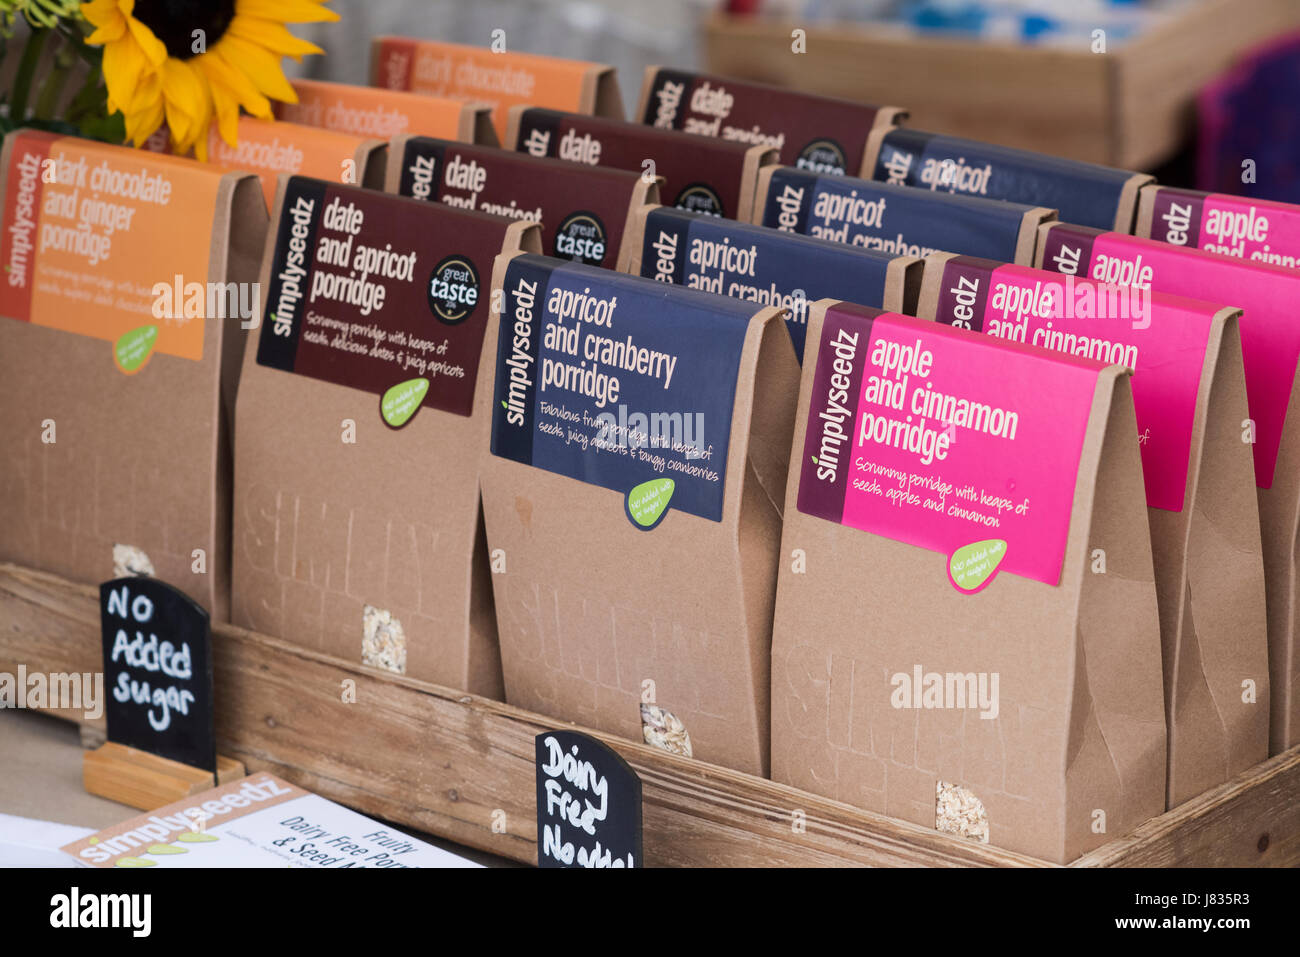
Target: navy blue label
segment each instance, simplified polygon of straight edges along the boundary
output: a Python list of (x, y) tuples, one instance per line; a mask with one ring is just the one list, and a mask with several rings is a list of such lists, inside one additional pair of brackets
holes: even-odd
[(1113, 228), (1123, 188), (1133, 174), (1127, 171), (974, 141), (897, 127), (885, 136), (873, 175), (877, 181), (1057, 209), (1061, 221), (1105, 229)]
[(740, 360), (749, 321), (758, 308), (736, 300), (678, 289), (584, 265), (531, 254), (514, 257), (506, 272), (498, 348), (492, 439), (493, 454), (627, 494), (649, 483), (672, 480), (672, 489), (643, 490), (628, 504), (648, 529), (664, 516), (655, 503), (715, 521), (721, 521), (728, 448)]
[(763, 212), (762, 225), (882, 252), (891, 255), (925, 256), (940, 251), (1013, 262), (1024, 216), (1030, 207), (1019, 204), (929, 191), (842, 176), (814, 174), (783, 166), (772, 175)]
[(803, 358), (808, 310), (820, 298), (831, 298), (877, 308), (882, 307), (888, 266), (893, 256), (834, 242), (786, 233), (780, 230), (703, 216), (661, 206), (648, 215), (643, 239), (641, 276), (698, 290), (734, 297), (762, 306), (769, 305), (789, 309), (787, 323), (799, 360)]

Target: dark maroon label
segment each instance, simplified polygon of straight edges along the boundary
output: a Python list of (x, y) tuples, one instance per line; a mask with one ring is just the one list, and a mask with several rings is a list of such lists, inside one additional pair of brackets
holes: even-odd
[(956, 257), (947, 261), (944, 267), (935, 320), (945, 324), (978, 332), (983, 331), (983, 322), (989, 291), (989, 280), (998, 263), (974, 257)]
[(402, 160), (399, 190), (402, 195), (464, 209), (536, 221), (542, 223), (544, 252), (557, 258), (614, 268), (628, 211), (640, 186), (640, 174), (626, 170), (609, 168), (585, 169), (570, 163), (492, 148), (424, 137), (407, 139)]
[(1208, 194), (1196, 191), (1176, 189), (1167, 187), (1159, 187), (1155, 189), (1155, 198), (1149, 238), (1174, 245), (1199, 248), (1199, 239), (1204, 205)]
[(464, 415), (471, 415), (476, 375), (490, 306), (489, 282), (494, 259), (503, 247), (510, 220), (296, 176), (286, 186), (257, 351), (258, 364), (382, 395), (381, 415), (394, 428), (406, 423), (422, 405)]
[(706, 138), (634, 123), (540, 109), (530, 109), (521, 114), (517, 150), (535, 157), (548, 157), (591, 166), (606, 167), (665, 177), (663, 194), (667, 204), (694, 211), (733, 219), (739, 210), (746, 155), (753, 144)]
[(1047, 232), (1044, 248), (1043, 268), (1060, 274), (1084, 278), (1089, 276), (1093, 243), (1097, 237), (1103, 234), (1103, 230), (1070, 224), (1054, 224)]
[(663, 129), (671, 129), (750, 145), (763, 144), (778, 150), (782, 165), (796, 166), (815, 173), (858, 175), (867, 139), (875, 121), (878, 107), (717, 76), (659, 69), (653, 79), (642, 122)]

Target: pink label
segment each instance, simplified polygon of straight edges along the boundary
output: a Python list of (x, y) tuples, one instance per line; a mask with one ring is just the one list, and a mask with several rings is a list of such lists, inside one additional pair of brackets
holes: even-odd
[[(1037, 350), (913, 318), (840, 303), (826, 311), (814, 378), (798, 503), (799, 510), (950, 556), (949, 576), (962, 591), (977, 591), (999, 570), (1055, 585), (1060, 579), (1082, 446), (1101, 364)], [(971, 587), (963, 586), (957, 560), (991, 567)]]
[[(1253, 448), (1257, 486), (1271, 488), (1288, 404), (1300, 354), (1300, 273), (1284, 267), (1248, 262), (1116, 233), (1102, 233), (1093, 239), (1088, 276), (1109, 281), (1135, 281), (1157, 291), (1187, 296), (1217, 304), (1235, 306), (1245, 310), (1240, 325), (1249, 408), (1255, 427)], [(1052, 263), (1053, 234), (1060, 231), (1066, 244), (1072, 231), (1067, 227), (1049, 232), (1048, 263)]]
[(1209, 194), (1164, 188), (1158, 191), (1151, 230), (1152, 238), (1176, 245), (1193, 245), (1199, 249), (1256, 262), (1294, 268), (1300, 260), (1300, 206), (1214, 193)]
[(987, 334), (1109, 364), (1125, 365), (1134, 371), (1132, 386), (1148, 506), (1174, 511), (1183, 510), (1197, 398), (1216, 304), (1151, 292), (1145, 288), (1102, 283), (1014, 265), (998, 265), (990, 261), (959, 257), (946, 264), (936, 318), (950, 325), (962, 325), (960, 306), (973, 301), (983, 301), (982, 319), (972, 327)]

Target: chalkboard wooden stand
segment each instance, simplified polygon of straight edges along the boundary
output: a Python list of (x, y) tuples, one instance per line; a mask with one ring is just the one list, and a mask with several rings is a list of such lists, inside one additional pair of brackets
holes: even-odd
[[(214, 775), (208, 771), (114, 742), (108, 742), (96, 750), (85, 752), (83, 758), (83, 784), (87, 792), (142, 810), (152, 810), (214, 787)], [(215, 785), (219, 786), (246, 776), (243, 763), (218, 754)]]

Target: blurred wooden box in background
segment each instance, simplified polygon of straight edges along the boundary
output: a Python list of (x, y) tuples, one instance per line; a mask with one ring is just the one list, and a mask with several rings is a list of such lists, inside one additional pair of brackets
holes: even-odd
[[(1300, 0), (1203, 0), (1188, 11), (1124, 43), (1110, 44), (1106, 53), (1093, 53), (1083, 39), (1079, 51), (923, 35), (899, 26), (862, 24), (814, 25), (723, 15), (708, 20), (704, 32), (706, 70), (719, 74), (767, 82), (860, 101), (901, 106), (910, 111), (909, 126), (1130, 169), (1149, 169), (1174, 156), (1192, 135), (1196, 92), (1257, 45), (1300, 27)], [(806, 54), (792, 53), (792, 29), (806, 27)]]

